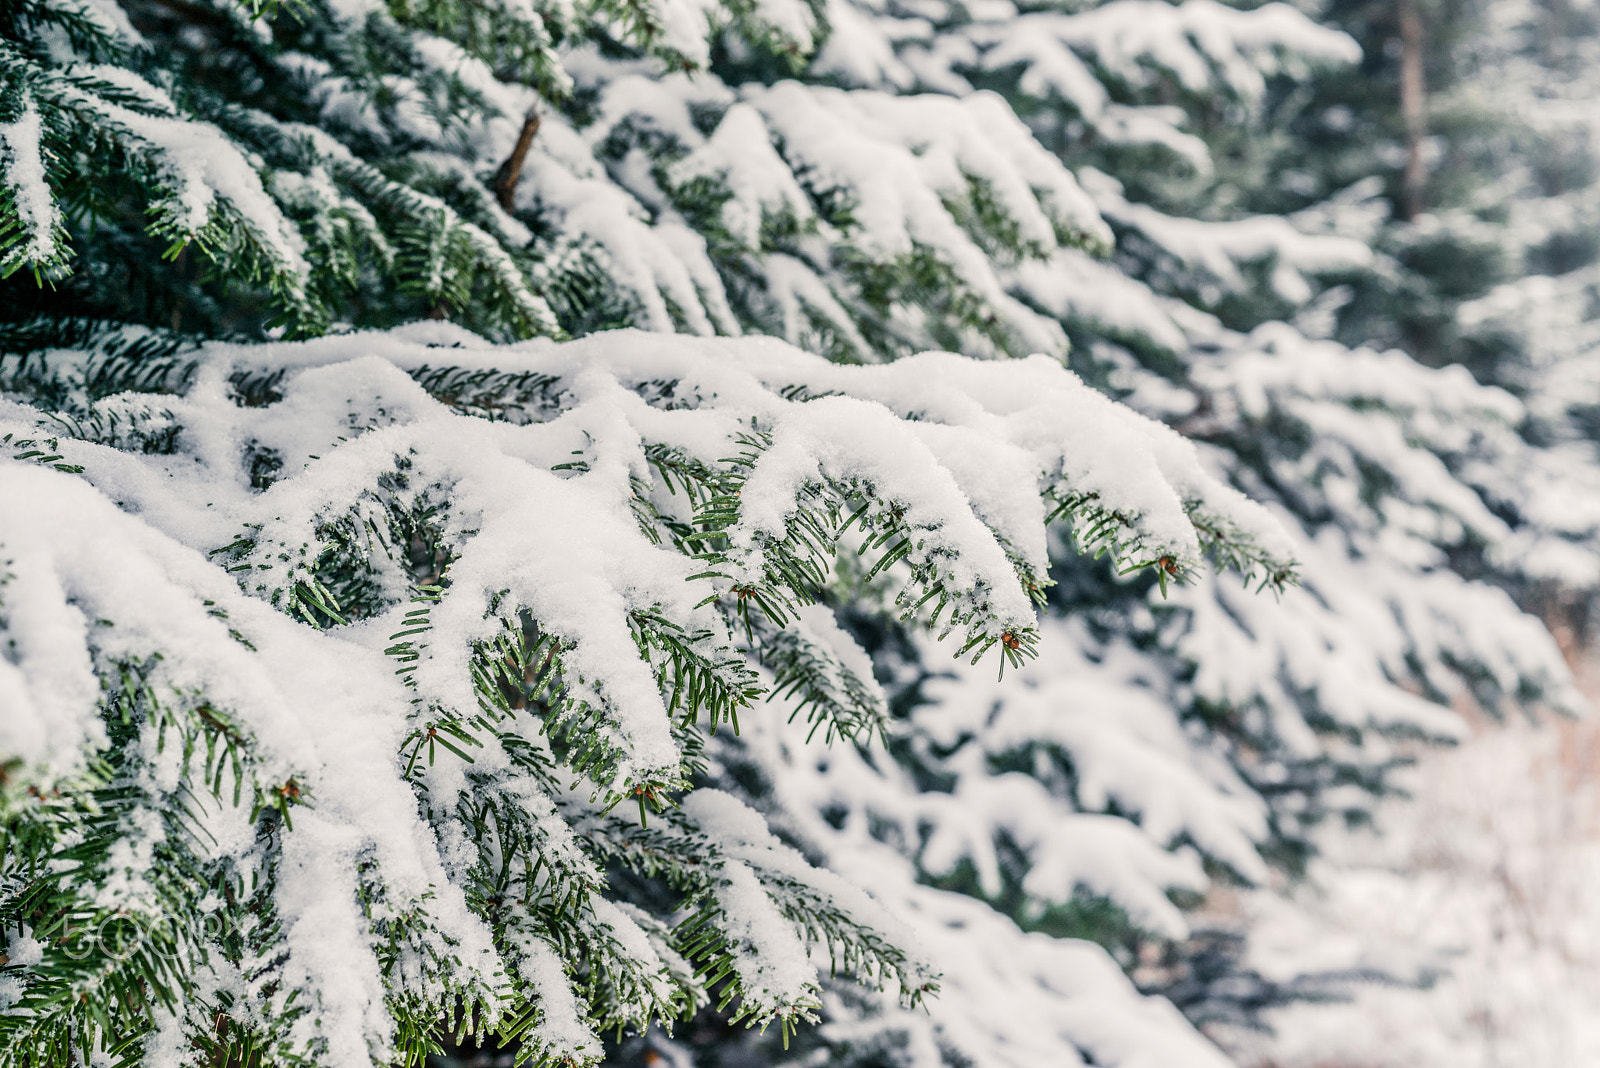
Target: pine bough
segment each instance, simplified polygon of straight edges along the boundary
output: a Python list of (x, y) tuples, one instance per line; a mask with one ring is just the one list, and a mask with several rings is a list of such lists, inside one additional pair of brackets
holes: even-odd
[(1066, 519), (1085, 547), (1182, 579), (1212, 550), (1280, 586), (1293, 572), (1283, 535), (1258, 507), (1203, 474), (1182, 438), (1106, 400), (1048, 358), (987, 365), (936, 352), (874, 369), (841, 367), (770, 340), (716, 341), (634, 333), (496, 347), (442, 324), (293, 344), (184, 346), (138, 330), (87, 331), (82, 348), (21, 351), (0, 363), (0, 494), (3, 804), (0, 918), (12, 941), (0, 978), (0, 1065), (48, 1066), (96, 1049), (124, 1062), (357, 1065), (420, 1058), (448, 1029), (518, 1039), (534, 1064), (595, 1064), (602, 1033), (677, 1019), (711, 998), (748, 1023), (791, 1028), (820, 1008), (819, 964), (918, 1002), (939, 977), (897, 919), (845, 879), (810, 866), (731, 793), (704, 788), (705, 736), (787, 708), (824, 733), (868, 743), (886, 714), (866, 659), (817, 602), (887, 590), (899, 615), (1006, 669), (1034, 654), (1048, 520)]

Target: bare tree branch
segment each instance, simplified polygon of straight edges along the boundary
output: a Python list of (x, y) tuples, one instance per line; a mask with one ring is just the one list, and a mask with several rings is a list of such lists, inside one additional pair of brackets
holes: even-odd
[(527, 155), (541, 122), (536, 105), (527, 111), (523, 125), (512, 153), (498, 169), (493, 179), (492, 186), (500, 206), (508, 212), (512, 210), (515, 192)]

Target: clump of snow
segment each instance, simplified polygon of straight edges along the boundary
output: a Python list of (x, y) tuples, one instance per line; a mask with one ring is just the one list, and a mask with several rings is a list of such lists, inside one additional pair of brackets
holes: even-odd
[(43, 958), (41, 943), (30, 935), (19, 933), (11, 937), (5, 952), (9, 964), (24, 967), (28, 967), (39, 963)]
[(11, 251), (10, 256), (22, 262), (44, 263), (53, 259), (57, 252), (56, 236), (61, 224), (59, 210), (48, 183), (41, 142), (42, 130), (41, 117), (35, 104), (31, 100), (14, 122), (0, 124), (0, 162), (5, 166), (2, 175), (13, 206), (24, 226), (26, 237), (20, 249)]
[(536, 1045), (559, 1055), (565, 1055), (581, 1063), (598, 1055), (601, 1043), (571, 987), (561, 955), (553, 948), (538, 938), (526, 938), (520, 944), (521, 960), (517, 970), (539, 999), (540, 1015), (532, 1036)]

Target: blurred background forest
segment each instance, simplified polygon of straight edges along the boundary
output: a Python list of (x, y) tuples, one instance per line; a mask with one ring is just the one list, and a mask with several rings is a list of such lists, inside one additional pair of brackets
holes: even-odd
[[(1574, 1066), (1600, 1063), (1600, 931), (1592, 893), (1600, 858), (1600, 735), (1592, 721), (1509, 721), (1468, 711), (1470, 734), (1455, 750), (1422, 753), (1405, 800), (1378, 815), (1382, 833), (1337, 832), (1326, 837), (1324, 863), (1345, 869), (1312, 896), (1310, 912), (1329, 924), (1319, 939), (1329, 971), (1371, 972), (1363, 981), (1331, 985), (1325, 993), (1350, 1000), (1337, 1006), (1304, 1004), (1274, 1012), (1272, 1037), (1223, 1028), (1218, 1036), (1245, 1064), (1323, 1066)], [(1381, 174), (1393, 214), (1377, 244), (1423, 284), (1352, 293), (1335, 335), (1399, 345), (1427, 363), (1462, 362), (1478, 377), (1516, 389), (1555, 369), (1547, 403), (1574, 411), (1584, 406), (1600, 356), (1600, 191), (1595, 178), (1600, 139), (1600, 62), (1594, 5), (1551, 2), (1434, 3), (1401, 0), (1393, 4), (1334, 4), (1329, 13), (1361, 41), (1366, 59), (1329, 97), (1372, 126), (1370, 173)], [(1253, 958), (1264, 973), (1293, 982), (1316, 935), (1269, 895), (1228, 900), (1254, 934)], [(1600, 694), (1600, 657), (1590, 604), (1555, 587), (1528, 597), (1555, 634), (1592, 708)], [(1386, 985), (1378, 976), (1406, 976), (1413, 985)]]

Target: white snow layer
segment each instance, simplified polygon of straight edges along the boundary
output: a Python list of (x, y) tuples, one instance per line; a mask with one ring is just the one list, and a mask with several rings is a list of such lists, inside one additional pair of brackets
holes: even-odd
[(56, 233), (60, 225), (59, 210), (47, 182), (47, 174), (41, 147), (41, 117), (31, 101), (14, 123), (0, 124), (0, 162), (4, 168), (0, 176), (8, 187), (13, 206), (23, 224), (26, 237), (21, 249), (10, 252), (12, 258), (38, 263), (50, 260), (56, 251)]

